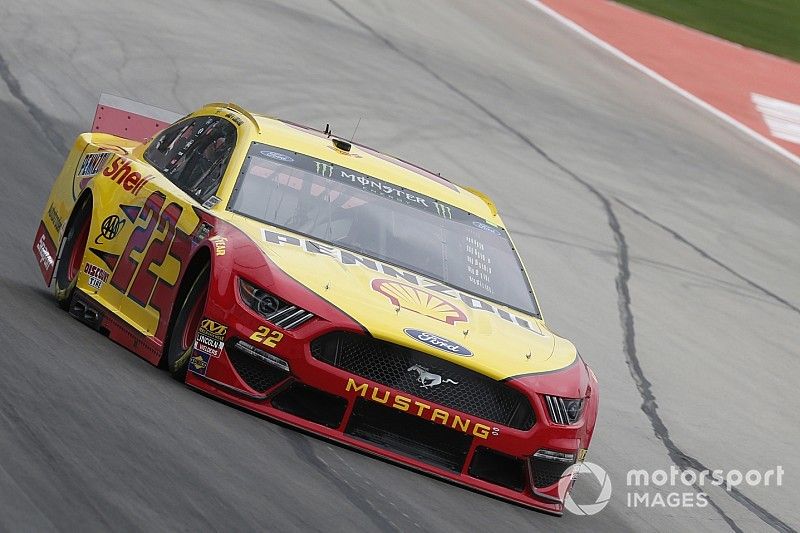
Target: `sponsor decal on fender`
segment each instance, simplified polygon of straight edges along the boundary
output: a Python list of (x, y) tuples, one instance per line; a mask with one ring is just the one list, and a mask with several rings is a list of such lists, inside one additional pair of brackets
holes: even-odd
[(297, 246), (309, 253), (326, 255), (346, 266), (356, 265), (395, 279), (400, 279), (409, 284), (415, 286), (460, 300), (471, 309), (491, 313), (506, 321), (539, 335), (543, 335), (537, 324), (486, 301), (443, 284), (380, 262), (376, 260), (325, 244), (314, 241), (276, 232), (266, 228), (262, 228), (262, 237), (265, 242), (285, 246)]
[(107, 282), (110, 276), (108, 272), (100, 267), (87, 262), (84, 267), (84, 273), (89, 276), (88, 284), (94, 289), (99, 290), (105, 282)]
[(103, 238), (108, 241), (114, 239), (125, 225), (126, 221), (115, 214), (105, 218), (101, 225), (101, 231), (94, 241), (96, 245), (102, 245), (101, 238)]
[(220, 236), (214, 236), (209, 238), (209, 241), (213, 244), (215, 251), (216, 256), (224, 256), (226, 252), (227, 238)]
[(56, 230), (60, 232), (63, 222), (60, 216), (58, 211), (52, 203), (48, 210), (48, 215), (52, 224)]
[(36, 242), (36, 248), (39, 255), (39, 261), (45, 270), (50, 269), (54, 264), (54, 260), (52, 255), (48, 248), (46, 239), (45, 234), (42, 234), (40, 238)]
[(223, 339), (227, 331), (227, 326), (216, 322), (206, 318), (201, 321), (200, 330), (206, 332), (210, 335)]
[(86, 154), (82, 158), (76, 168), (73, 180), (73, 198), (76, 198), (79, 193), (84, 190), (90, 180), (100, 172), (107, 163), (112, 154), (110, 151), (102, 151)]
[(227, 326), (217, 323), (205, 317), (201, 322), (194, 343), (194, 349), (207, 356), (218, 357), (224, 346), (224, 338), (227, 332)]
[(222, 341), (209, 337), (199, 332), (194, 344), (194, 348), (198, 351), (217, 358), (222, 349), (223, 345)]
[(96, 175), (106, 164), (111, 153), (109, 152), (96, 152), (94, 153), (86, 154), (83, 158), (78, 166), (76, 174), (77, 177), (90, 177)]
[(394, 280), (377, 278), (372, 280), (371, 285), (372, 289), (388, 298), (393, 305), (452, 325), (458, 322), (468, 322), (467, 318), (463, 311), (437, 294), (425, 290), (421, 288)]
[(473, 355), (470, 350), (456, 342), (421, 330), (411, 328), (407, 328), (403, 330), (406, 335), (414, 339), (427, 345), (452, 354), (465, 357), (469, 357)]
[(151, 175), (144, 177), (138, 172), (134, 171), (131, 166), (130, 161), (121, 157), (115, 157), (107, 168), (102, 173), (102, 175), (109, 178), (120, 186), (125, 190), (130, 192), (135, 195), (139, 193), (146, 183), (152, 180), (155, 177)]
[(209, 362), (209, 355), (200, 353), (196, 353), (190, 358), (189, 370), (201, 376), (205, 376)]
[(43, 276), (45, 280), (49, 283), (52, 277), (53, 273), (56, 253), (56, 249), (51, 237), (46, 228), (44, 221), (41, 221), (34, 240), (32, 248)]
[(365, 383), (360, 383), (349, 377), (344, 391), (354, 391), (363, 398), (392, 407), (401, 411), (406, 412), (424, 419), (485, 440), (491, 435), (499, 435), (499, 428), (486, 425), (439, 408), (435, 408), (430, 405), (404, 396), (387, 389)]

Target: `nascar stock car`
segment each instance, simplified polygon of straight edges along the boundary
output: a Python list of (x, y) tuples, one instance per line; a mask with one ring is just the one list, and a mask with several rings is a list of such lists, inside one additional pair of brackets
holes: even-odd
[(234, 104), (212, 103), (185, 117), (114, 96), (102, 95), (90, 133), (79, 134), (50, 193), (32, 248), (46, 283), (54, 286), (55, 298), (71, 315), (196, 389), (236, 405), (349, 446), (504, 499), (556, 514), (562, 513), (566, 491), (561, 475), (585, 456), (594, 429), (598, 405), (597, 380), (571, 343), (553, 333), (544, 321), (530, 282), (492, 201), (479, 191), (459, 186), (414, 165), (324, 132), (248, 112)]

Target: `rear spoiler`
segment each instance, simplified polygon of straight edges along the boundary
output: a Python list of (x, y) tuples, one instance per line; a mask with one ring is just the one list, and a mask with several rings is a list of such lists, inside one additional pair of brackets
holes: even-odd
[(180, 119), (183, 115), (121, 97), (103, 93), (97, 106), (91, 130), (94, 133), (105, 133), (137, 141), (142, 142), (152, 137), (159, 131)]

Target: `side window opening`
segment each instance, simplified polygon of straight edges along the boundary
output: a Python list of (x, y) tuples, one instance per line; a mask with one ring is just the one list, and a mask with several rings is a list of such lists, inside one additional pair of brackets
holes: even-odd
[(225, 119), (204, 116), (188, 119), (167, 129), (151, 145), (145, 153), (145, 159), (152, 164), (177, 186), (195, 198), (198, 202), (203, 203), (216, 193), (236, 142), (236, 128)]

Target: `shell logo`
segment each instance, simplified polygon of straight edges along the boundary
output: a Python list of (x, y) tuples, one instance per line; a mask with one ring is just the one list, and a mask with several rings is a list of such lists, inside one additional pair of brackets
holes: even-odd
[(371, 284), (373, 290), (387, 297), (393, 305), (452, 325), (458, 322), (467, 322), (467, 318), (463, 311), (437, 294), (425, 290), (418, 287), (393, 280), (377, 278), (373, 280)]

